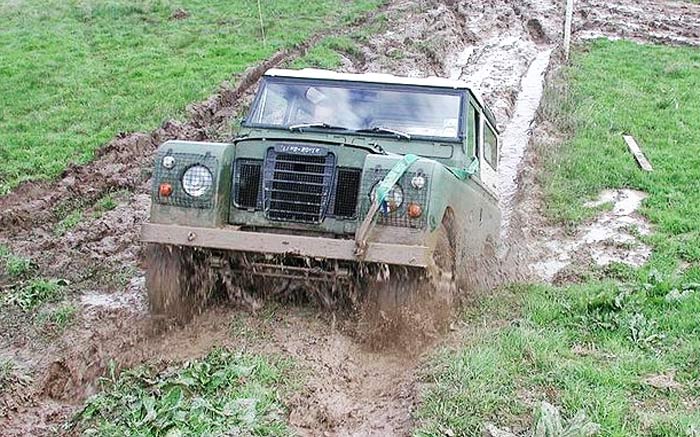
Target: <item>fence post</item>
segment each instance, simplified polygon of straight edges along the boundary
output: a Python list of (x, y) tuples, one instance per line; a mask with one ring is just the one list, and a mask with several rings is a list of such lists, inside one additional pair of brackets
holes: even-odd
[(564, 47), (565, 59), (568, 60), (569, 58), (571, 38), (573, 15), (574, 0), (566, 0), (565, 22), (564, 31)]

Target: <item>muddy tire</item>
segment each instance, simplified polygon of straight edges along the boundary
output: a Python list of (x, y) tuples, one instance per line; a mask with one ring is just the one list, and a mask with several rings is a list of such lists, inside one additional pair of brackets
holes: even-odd
[(455, 284), (455, 254), (454, 241), (449, 224), (443, 223), (436, 232), (436, 244), (433, 257), (434, 264), (430, 269), (426, 270), (394, 266), (388, 266), (382, 271), (368, 285), (367, 296), (361, 312), (361, 323), (362, 331), (358, 333), (374, 348), (396, 347), (403, 350), (419, 350), (440, 336), (447, 328), (452, 317), (453, 309), (457, 288)]
[(146, 287), (149, 303), (149, 308), (152, 315), (159, 318), (169, 319), (182, 323), (186, 322), (195, 314), (201, 312), (212, 296), (216, 283), (216, 274), (209, 265), (207, 253), (191, 248), (153, 244), (146, 249)]

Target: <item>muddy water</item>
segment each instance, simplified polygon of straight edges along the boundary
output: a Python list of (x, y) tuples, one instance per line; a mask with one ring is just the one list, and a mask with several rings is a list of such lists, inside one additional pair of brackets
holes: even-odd
[(517, 178), (526, 149), (530, 141), (532, 134), (531, 126), (534, 120), (542, 98), (545, 74), (550, 62), (552, 49), (547, 49), (538, 53), (521, 82), (521, 90), (517, 98), (513, 115), (501, 137), (501, 156), (498, 173), (499, 177), (500, 205), (502, 213), (502, 227), (504, 236), (507, 237), (511, 217), (514, 205), (514, 198), (520, 188), (517, 183)]
[(646, 193), (628, 189), (606, 190), (595, 200), (585, 204), (591, 209), (609, 205), (609, 210), (602, 212), (592, 222), (582, 226), (571, 235), (562, 235), (557, 228), (547, 227), (542, 230), (545, 237), (535, 244), (538, 248), (542, 258), (532, 265), (535, 272), (544, 281), (551, 281), (571, 267), (577, 265), (605, 267), (613, 263), (621, 263), (636, 267), (640, 266), (648, 260), (651, 254), (651, 248), (640, 241), (639, 236), (648, 235), (652, 232), (651, 226), (645, 218), (637, 212), (642, 202), (647, 197)]

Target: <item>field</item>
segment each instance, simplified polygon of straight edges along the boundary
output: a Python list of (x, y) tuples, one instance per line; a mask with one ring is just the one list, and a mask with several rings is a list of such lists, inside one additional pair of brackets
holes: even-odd
[[(428, 382), (437, 383), (423, 407), (426, 435), (437, 429), (451, 429), (458, 435), (478, 435), (485, 418), (501, 426), (528, 426), (542, 399), (561, 406), (567, 419), (582, 411), (601, 428), (601, 434), (613, 436), (633, 435), (677, 436), (700, 428), (699, 395), (700, 322), (696, 316), (700, 308), (700, 232), (700, 185), (700, 52), (696, 49), (641, 46), (633, 43), (600, 41), (580, 47), (575, 53), (573, 63), (558, 79), (567, 85), (568, 95), (549, 93), (548, 114), (562, 129), (570, 128), (574, 136), (555, 149), (539, 149), (546, 162), (542, 171), (548, 217), (571, 227), (587, 220), (594, 210), (583, 206), (585, 199), (593, 199), (605, 188), (632, 188), (649, 193), (641, 211), (654, 225), (654, 234), (645, 238), (654, 249), (649, 263), (637, 270), (620, 263), (588, 272), (580, 282), (559, 287), (536, 285), (512, 285), (466, 314), (463, 322), (476, 330), (470, 333), (465, 347), (443, 353), (428, 371)], [(621, 139), (622, 132), (644, 138), (645, 152), (656, 169), (651, 174), (641, 171)]]
[(252, 0), (216, 1), (89, 1), (80, 2), (48, 1), (5, 2), (0, 7), (0, 60), (0, 194), (4, 194), (23, 181), (54, 178), (70, 163), (84, 163), (93, 158), (96, 149), (120, 132), (152, 130), (169, 118), (181, 118), (187, 105), (210, 96), (223, 81), (232, 79), (250, 66), (268, 57), (277, 50), (298, 44), (322, 29), (346, 24), (378, 4), (371, 0), (344, 2), (333, 0), (306, 2), (295, 0), (263, 2), (260, 17), (257, 2)]
[[(700, 128), (700, 6), (685, 1), (578, 0), (572, 60), (563, 60), (560, 47), (561, 1), (356, 0), (272, 1), (79, 0), (66, 2), (25, 0), (0, 4), (0, 399), (0, 427), (5, 435), (183, 436), (188, 435), (334, 435), (542, 437), (627, 436), (696, 436), (700, 431)], [(146, 247), (140, 240), (140, 225), (149, 220), (153, 152), (163, 138), (230, 141), (256, 90), (256, 71), (271, 65), (291, 68), (318, 67), (354, 73), (375, 72), (464, 79), (483, 97), (503, 127), (499, 184), (513, 183), (517, 193), (500, 205), (510, 218), (503, 244), (518, 262), (496, 275), (499, 285), (480, 291), (465, 289), (466, 305), (452, 308), (453, 324), (436, 335), (406, 329), (396, 335), (369, 335), (360, 314), (319, 308), (309, 303), (260, 299), (250, 306), (221, 298), (182, 326), (150, 314), (145, 286)], [(655, 168), (651, 174), (640, 170), (621, 137), (633, 134)], [(628, 206), (631, 192), (642, 204)]]

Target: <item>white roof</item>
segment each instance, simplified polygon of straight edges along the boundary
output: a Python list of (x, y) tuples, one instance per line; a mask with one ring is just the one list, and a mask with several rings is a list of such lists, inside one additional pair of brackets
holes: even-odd
[(393, 84), (425, 86), (456, 89), (469, 89), (482, 104), (481, 98), (464, 81), (442, 78), (433, 76), (424, 78), (405, 77), (382, 73), (364, 73), (360, 74), (348, 73), (341, 73), (328, 70), (308, 68), (297, 70), (272, 68), (274, 69), (268, 69), (264, 76), (269, 76), (328, 80), (364, 82)]

